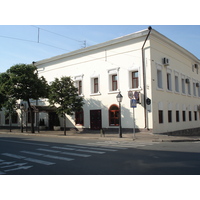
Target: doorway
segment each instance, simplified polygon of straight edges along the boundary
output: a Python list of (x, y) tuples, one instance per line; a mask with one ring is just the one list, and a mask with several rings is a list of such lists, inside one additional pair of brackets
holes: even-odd
[(59, 118), (56, 112), (49, 112), (49, 130), (53, 130), (53, 128), (56, 124), (57, 126), (56, 121), (58, 124)]
[(100, 130), (102, 127), (102, 123), (101, 110), (90, 110), (90, 121), (91, 129), (94, 130)]

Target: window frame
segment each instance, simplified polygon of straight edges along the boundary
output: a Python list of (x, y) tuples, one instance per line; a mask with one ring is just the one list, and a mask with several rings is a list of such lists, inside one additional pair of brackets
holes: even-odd
[[(115, 93), (119, 92), (120, 85), (119, 78), (119, 69), (121, 68), (115, 68), (107, 70), (108, 74), (108, 93)], [(113, 77), (116, 76), (117, 78), (117, 80), (114, 80), (114, 83), (113, 81)], [(116, 85), (116, 89), (113, 84), (115, 83)], [(117, 90), (114, 90), (115, 89)]]
[(84, 88), (83, 81), (83, 76), (85, 75), (82, 74), (80, 75), (78, 75), (74, 76), (74, 82), (75, 86), (78, 90), (79, 97), (80, 96), (84, 96), (83, 93)]
[(179, 80), (179, 72), (178, 72), (174, 70), (174, 81), (175, 85), (174, 83), (174, 89), (175, 93), (180, 93), (180, 89)]
[(172, 72), (171, 68), (167, 68), (166, 78), (167, 84), (167, 90), (168, 92), (172, 92)]

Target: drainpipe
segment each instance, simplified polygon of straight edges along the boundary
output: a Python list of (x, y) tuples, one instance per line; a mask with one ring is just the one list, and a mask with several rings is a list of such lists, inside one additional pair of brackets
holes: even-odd
[(144, 47), (148, 38), (149, 38), (150, 33), (152, 29), (152, 28), (150, 25), (148, 28), (149, 31), (147, 35), (141, 50), (142, 50), (142, 61), (143, 77), (143, 84), (144, 96), (144, 100), (143, 98), (144, 102), (144, 113), (145, 123), (145, 127), (148, 131), (148, 120), (147, 116), (146, 103), (146, 97), (147, 99), (146, 95), (147, 97), (146, 92), (146, 75), (145, 62), (144, 51)]

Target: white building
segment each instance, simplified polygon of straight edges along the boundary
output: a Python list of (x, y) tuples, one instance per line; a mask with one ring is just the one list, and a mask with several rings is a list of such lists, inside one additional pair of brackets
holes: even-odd
[[(50, 84), (56, 77), (69, 76), (74, 80), (79, 90), (79, 95), (83, 97), (85, 102), (83, 107), (83, 111), (71, 116), (67, 116), (67, 127), (81, 129), (98, 129), (102, 128), (114, 130), (119, 127), (119, 108), (116, 97), (120, 90), (123, 96), (123, 100), (121, 104), (122, 127), (124, 132), (133, 131), (133, 108), (130, 107), (130, 100), (128, 96), (128, 91), (139, 92), (139, 103), (135, 109), (135, 122), (137, 130), (142, 130), (147, 129), (154, 133), (168, 133), (177, 131), (194, 130), (196, 131), (199, 127), (200, 117), (200, 60), (188, 51), (155, 30), (148, 29), (128, 35), (99, 44), (68, 53), (33, 63), (37, 66), (40, 75), (45, 77)], [(40, 118), (45, 118), (46, 125), (50, 127), (54, 113), (48, 110), (46, 113), (40, 114)], [(48, 105), (43, 101), (39, 101), (39, 104)]]

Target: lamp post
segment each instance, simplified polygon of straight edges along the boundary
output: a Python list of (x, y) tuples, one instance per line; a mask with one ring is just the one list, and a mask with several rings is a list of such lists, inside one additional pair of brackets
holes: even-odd
[(120, 91), (116, 97), (117, 100), (119, 104), (119, 137), (122, 138), (122, 133), (121, 120), (121, 104), (123, 97), (121, 94), (121, 93)]
[(21, 116), (21, 131), (23, 134), (23, 116), (24, 104), (20, 104)]

